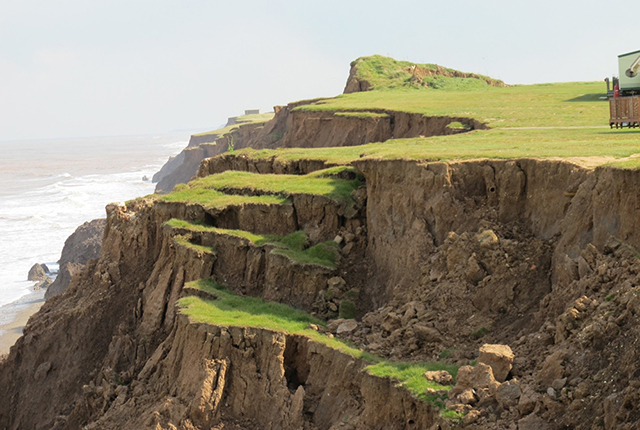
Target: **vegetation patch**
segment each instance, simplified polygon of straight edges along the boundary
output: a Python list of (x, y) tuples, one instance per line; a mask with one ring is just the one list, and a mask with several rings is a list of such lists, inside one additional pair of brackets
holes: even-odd
[(176, 243), (180, 245), (194, 250), (198, 252), (203, 253), (216, 254), (213, 248), (205, 246), (194, 244), (190, 242), (189, 237), (181, 235), (177, 235), (172, 238)]
[(222, 286), (208, 279), (191, 282), (187, 286), (203, 290), (217, 299), (206, 300), (193, 296), (180, 299), (181, 312), (189, 316), (190, 320), (197, 323), (207, 323), (220, 326), (234, 326), (259, 328), (305, 336), (316, 342), (341, 351), (372, 364), (365, 367), (365, 371), (373, 375), (391, 378), (398, 381), (398, 385), (403, 387), (422, 400), (430, 403), (442, 410), (444, 406), (442, 396), (426, 395), (426, 389), (449, 390), (451, 386), (441, 386), (426, 380), (422, 375), (428, 370), (446, 370), (456, 378), (458, 366), (440, 363), (394, 363), (364, 351), (335, 338), (330, 338), (323, 334), (310, 328), (310, 324), (325, 326), (324, 322), (311, 316), (307, 313), (279, 303), (266, 301), (260, 298), (238, 296)]
[(456, 121), (449, 123), (447, 126), (447, 128), (458, 131), (469, 130), (469, 126), (458, 121)]
[(349, 112), (340, 111), (333, 114), (337, 117), (358, 118), (364, 118), (362, 119), (371, 118), (384, 118), (388, 117), (388, 114), (384, 113), (371, 112), (367, 111), (363, 111)]
[(249, 203), (258, 204), (288, 204), (292, 203), (284, 196), (278, 195), (263, 195), (257, 196), (235, 195), (227, 194), (217, 190), (200, 186), (192, 182), (188, 184), (178, 184), (171, 193), (165, 195), (157, 196), (160, 200), (170, 202), (196, 203), (208, 208), (212, 208), (221, 209), (228, 206), (235, 205), (240, 205)]
[(440, 363), (416, 363), (383, 361), (374, 365), (370, 365), (366, 369), (367, 372), (373, 375), (390, 378), (398, 381), (398, 386), (402, 386), (411, 392), (417, 397), (423, 400), (433, 404), (441, 410), (446, 410), (444, 402), (446, 395), (429, 394), (425, 393), (428, 388), (435, 390), (444, 390), (448, 392), (453, 386), (443, 386), (428, 380), (423, 376), (425, 372), (444, 370), (450, 373), (454, 378), (457, 376), (458, 366), (450, 364)]
[(369, 84), (371, 89), (394, 89), (401, 88), (424, 89), (471, 89), (487, 87), (489, 85), (505, 85), (500, 81), (481, 75), (470, 73), (466, 73), (434, 64), (418, 64), (405, 61), (399, 61), (392, 58), (379, 55), (358, 58), (352, 64), (356, 70), (355, 78), (361, 81), (365, 81)]
[[(292, 194), (310, 194), (324, 196), (340, 202), (351, 202), (351, 192), (360, 186), (360, 180), (347, 180), (323, 176), (323, 171), (315, 172), (311, 175), (263, 175), (255, 173), (227, 170), (227, 171), (195, 180), (186, 185), (187, 190), (194, 192), (215, 191), (221, 193), (225, 190), (235, 190), (246, 191), (250, 193), (261, 193), (285, 196)], [(166, 196), (170, 196), (177, 191), (174, 191)]]
[(325, 241), (303, 250), (287, 249), (275, 249), (272, 252), (284, 255), (296, 262), (302, 264), (314, 264), (326, 267), (331, 269), (335, 269), (338, 248), (338, 244), (333, 241)]
[[(201, 223), (196, 223), (179, 219), (171, 219), (164, 224), (176, 228), (199, 232), (209, 232), (239, 237), (248, 240), (257, 246), (270, 245), (277, 247), (272, 252), (281, 254), (300, 264), (314, 264), (333, 269), (336, 267), (336, 262), (338, 246), (335, 242), (331, 241), (323, 242), (307, 248), (306, 247), (309, 241), (307, 233), (301, 230), (285, 236), (258, 234), (240, 230), (225, 229), (207, 226)], [(193, 247), (198, 246), (192, 244), (183, 236), (176, 236), (177, 240), (182, 244), (187, 244)]]

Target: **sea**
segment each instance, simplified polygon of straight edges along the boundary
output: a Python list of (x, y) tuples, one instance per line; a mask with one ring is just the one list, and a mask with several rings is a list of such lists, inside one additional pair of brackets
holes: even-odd
[(177, 154), (187, 145), (189, 136), (186, 132), (165, 135), (102, 137), (42, 140), (0, 141), (0, 326), (11, 322), (21, 310), (42, 299), (45, 291), (34, 289), (35, 283), (27, 280), (29, 269), (36, 263), (45, 263), (53, 273), (58, 270), (57, 263), (66, 239), (80, 224), (93, 219), (106, 217), (105, 206), (113, 202), (119, 202), (154, 193), (155, 185), (149, 180), (171, 156)]

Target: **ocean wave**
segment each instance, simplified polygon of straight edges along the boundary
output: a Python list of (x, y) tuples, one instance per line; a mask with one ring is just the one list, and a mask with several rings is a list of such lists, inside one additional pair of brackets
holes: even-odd
[[(177, 142), (175, 137), (164, 136), (165, 140), (148, 137), (140, 139), (126, 138), (100, 139), (83, 144), (82, 151), (72, 152), (81, 146), (75, 140), (67, 146), (53, 148), (50, 142), (42, 143), (42, 153), (52, 170), (46, 173), (41, 166), (37, 167), (26, 157), (17, 164), (33, 181), (21, 181), (19, 176), (7, 177), (14, 182), (0, 182), (0, 189), (17, 190), (0, 196), (0, 261), (0, 305), (28, 294), (33, 283), (24, 283), (29, 269), (36, 262), (56, 261), (59, 257), (66, 238), (80, 225), (86, 221), (105, 216), (105, 206), (114, 201), (124, 201), (154, 192), (153, 183), (142, 181), (143, 176), (151, 177), (174, 152), (186, 146), (187, 140)], [(94, 151), (91, 158), (81, 159), (88, 150)], [(65, 157), (57, 156), (62, 151)], [(112, 166), (112, 170), (104, 171)]]

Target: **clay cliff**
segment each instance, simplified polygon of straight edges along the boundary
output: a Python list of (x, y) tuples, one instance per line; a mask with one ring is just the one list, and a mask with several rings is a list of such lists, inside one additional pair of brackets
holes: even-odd
[[(0, 429), (152, 428), (157, 429), (514, 429), (634, 429), (638, 421), (639, 356), (640, 220), (640, 171), (601, 167), (592, 170), (567, 161), (531, 159), (430, 162), (417, 160), (360, 158), (343, 167), (320, 157), (286, 157), (234, 151), (243, 148), (347, 146), (394, 138), (451, 133), (448, 124), (454, 120), (474, 129), (484, 125), (466, 118), (434, 117), (384, 110), (366, 116), (304, 110), (305, 101), (276, 110), (275, 118), (265, 124), (241, 127), (209, 144), (195, 142), (182, 157), (191, 170), (176, 169), (165, 178), (197, 179), (166, 196), (151, 196), (108, 207), (99, 258), (88, 260), (63, 292), (50, 298), (24, 328), (24, 334), (0, 364)], [(221, 305), (224, 295), (236, 304), (246, 300), (289, 306), (288, 313), (301, 312), (309, 318), (303, 331), (285, 330), (273, 325), (245, 323), (261, 313), (253, 308), (242, 314), (230, 304)], [(378, 362), (403, 371), (421, 362), (447, 364), (454, 374), (439, 374), (437, 387), (418, 392), (397, 374), (376, 377), (370, 366)], [(275, 184), (301, 183), (306, 187), (273, 188)], [(315, 181), (331, 188), (326, 192), (307, 185)], [(195, 304), (208, 311), (198, 315)]]
[[(387, 380), (366, 375), (362, 361), (304, 338), (259, 329), (190, 323), (176, 306), (177, 299), (189, 293), (186, 282), (211, 276), (239, 293), (264, 297), (327, 315), (331, 304), (316, 301), (333, 275), (344, 275), (343, 291), (357, 289), (360, 324), (345, 337), (373, 352), (398, 359), (434, 359), (448, 350), (452, 361), (471, 360), (482, 342), (511, 344), (517, 357), (510, 375), (520, 389), (512, 407), (492, 397), (458, 404), (453, 397), (449, 404), (476, 418), (480, 429), (516, 422), (580, 428), (596, 419), (608, 423), (606, 428), (628, 428), (639, 417), (626, 405), (634, 402), (638, 337), (635, 294), (640, 274), (640, 265), (633, 249), (640, 246), (637, 194), (626, 192), (640, 185), (640, 173), (601, 167), (592, 172), (569, 163), (533, 160), (444, 163), (362, 160), (354, 165), (366, 185), (355, 211), (347, 214), (329, 200), (300, 195), (293, 196), (292, 208), (247, 204), (214, 211), (199, 205), (141, 199), (124, 206), (109, 206), (101, 258), (90, 262), (65, 292), (49, 300), (27, 325), (25, 333), (0, 367), (0, 381), (5, 388), (0, 416), (0, 428), (148, 428), (204, 428), (223, 421), (233, 428), (329, 428), (347, 419), (350, 428), (422, 428), (448, 424), (433, 408)], [(217, 233), (192, 234), (189, 247), (175, 239), (185, 233), (165, 222), (176, 217), (218, 227), (281, 235), (302, 227), (319, 241), (336, 235), (345, 238), (336, 270), (296, 263), (240, 239)], [(209, 166), (258, 169), (247, 158), (230, 155), (210, 161)], [(263, 173), (294, 168), (262, 165)]]
[(66, 239), (59, 261), (59, 271), (56, 278), (46, 291), (45, 298), (48, 299), (64, 291), (69, 285), (73, 276), (80, 273), (89, 260), (98, 258), (100, 254), (103, 231), (106, 223), (106, 219), (97, 219), (85, 223), (77, 228), (73, 234)]

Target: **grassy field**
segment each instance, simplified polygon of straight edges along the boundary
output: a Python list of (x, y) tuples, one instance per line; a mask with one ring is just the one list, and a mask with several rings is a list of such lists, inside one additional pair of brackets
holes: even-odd
[(192, 322), (207, 323), (222, 326), (254, 327), (304, 336), (371, 364), (364, 368), (370, 374), (393, 379), (420, 399), (431, 403), (445, 413), (443, 399), (437, 396), (425, 394), (427, 388), (450, 390), (451, 386), (441, 386), (427, 380), (421, 375), (428, 370), (447, 370), (455, 377), (457, 373), (457, 366), (440, 363), (394, 363), (354, 347), (338, 339), (330, 337), (310, 328), (310, 324), (325, 326), (324, 322), (315, 318), (304, 312), (279, 303), (269, 302), (259, 298), (238, 296), (211, 280), (198, 280), (188, 285), (207, 292), (217, 299), (208, 301), (197, 297), (187, 297), (180, 300), (181, 311), (188, 316)]
[(608, 102), (599, 98), (606, 96), (606, 88), (603, 82), (580, 82), (502, 87), (486, 86), (471, 90), (403, 89), (385, 89), (341, 95), (334, 98), (321, 100), (313, 104), (301, 106), (295, 109), (310, 111), (324, 110), (353, 111), (382, 109), (431, 115), (469, 117), (485, 123), (491, 128), (506, 127), (608, 126)]
[(550, 157), (569, 158), (587, 165), (611, 165), (623, 168), (640, 168), (640, 131), (633, 129), (610, 130), (608, 126), (608, 102), (599, 98), (604, 96), (604, 84), (597, 82), (588, 83), (563, 83), (505, 87), (488, 87), (472, 91), (410, 90), (380, 90), (343, 95), (298, 108), (309, 110), (333, 110), (352, 112), (386, 109), (434, 115), (447, 115), (457, 117), (472, 117), (487, 124), (493, 128), (446, 136), (389, 140), (385, 142), (350, 147), (305, 149), (295, 148), (256, 151), (248, 149), (243, 152), (255, 158), (277, 157), (282, 160), (309, 159), (325, 160), (332, 163), (347, 164), (362, 158), (387, 159), (406, 159), (436, 161), (450, 161), (476, 159), (546, 158)]

